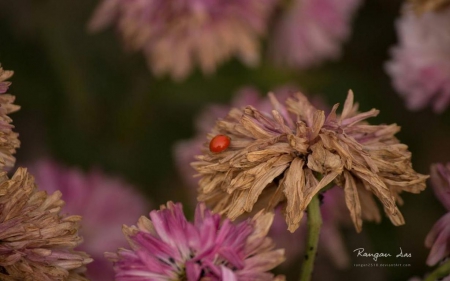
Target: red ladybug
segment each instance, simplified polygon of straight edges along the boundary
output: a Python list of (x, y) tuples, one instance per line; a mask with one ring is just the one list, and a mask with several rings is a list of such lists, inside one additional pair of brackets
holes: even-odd
[(225, 150), (229, 147), (230, 143), (230, 139), (228, 136), (224, 135), (216, 135), (215, 137), (211, 139), (209, 146), (210, 151), (214, 153), (219, 153)]

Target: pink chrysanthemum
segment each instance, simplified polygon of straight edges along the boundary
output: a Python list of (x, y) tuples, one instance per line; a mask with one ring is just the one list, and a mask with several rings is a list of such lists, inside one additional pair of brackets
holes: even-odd
[(45, 190), (50, 193), (60, 190), (66, 203), (61, 212), (71, 214), (80, 214), (83, 218), (81, 232), (84, 238), (84, 242), (78, 249), (88, 252), (95, 261), (87, 266), (87, 276), (93, 280), (113, 280), (114, 273), (109, 263), (104, 257), (104, 252), (120, 247), (125, 247), (127, 243), (122, 234), (121, 229), (123, 223), (132, 224), (137, 216), (146, 211), (146, 203), (141, 196), (134, 192), (133, 187), (118, 178), (109, 178), (97, 170), (85, 175), (79, 170), (65, 168), (51, 161), (46, 160), (36, 163), (31, 169), (36, 176), (36, 182)]
[(439, 113), (447, 109), (450, 99), (450, 6), (439, 12), (428, 12), (418, 15), (412, 11), (411, 6), (404, 6), (404, 12), (396, 24), (399, 38), (399, 44), (392, 51), (392, 60), (386, 64), (386, 70), (393, 80), (393, 84), (395, 88), (406, 101), (407, 107), (412, 110), (419, 110), (431, 104), (435, 112)]
[(199, 65), (203, 73), (211, 73), (215, 71), (217, 65), (235, 55), (247, 65), (252, 66), (257, 65), (259, 58), (259, 38), (266, 33), (268, 19), (277, 0), (202, 0), (188, 1), (178, 0), (172, 1), (150, 0), (103, 0), (102, 4), (97, 9), (89, 25), (91, 31), (97, 31), (116, 21), (117, 25), (126, 45), (132, 49), (143, 51), (147, 59), (148, 65), (156, 75), (162, 75), (168, 73), (175, 79), (179, 80), (185, 78), (192, 70), (195, 65)]
[(207, 280), (215, 281), (224, 280), (232, 281), (245, 280), (284, 280), (282, 276), (275, 277), (267, 271), (273, 269), (284, 260), (283, 249), (274, 250), (273, 242), (266, 236), (273, 218), (273, 214), (267, 213), (259, 213), (252, 220), (248, 220), (235, 225), (227, 219), (221, 221), (219, 214), (212, 214), (202, 203), (197, 206), (194, 223), (188, 222), (183, 213), (181, 204), (175, 204), (169, 201), (167, 207), (162, 205), (160, 210), (150, 212), (150, 220), (142, 215), (136, 226), (128, 227), (124, 226), (123, 231), (129, 242), (132, 249), (119, 249), (117, 253), (104, 254), (113, 262), (117, 281), (174, 280), (184, 280), (188, 281)]
[(347, 40), (350, 34), (350, 22), (357, 8), (358, 8), (362, 0), (293, 0), (279, 20), (276, 24), (271, 41), (270, 53), (277, 64), (300, 68), (305, 68), (317, 65), (328, 59), (337, 59), (341, 54), (342, 43)]
[(441, 164), (435, 164), (431, 166), (431, 180), (436, 196), (442, 203), (449, 212), (437, 221), (427, 236), (425, 242), (426, 246), (431, 249), (430, 253), (427, 260), (428, 265), (432, 266), (450, 255), (450, 162), (445, 165)]
[(11, 169), (14, 165), (16, 160), (13, 155), (16, 153), (16, 149), (20, 146), (20, 142), (18, 139), (18, 134), (13, 131), (14, 126), (12, 125), (12, 121), (8, 114), (12, 113), (20, 109), (20, 107), (14, 104), (15, 97), (9, 94), (6, 94), (12, 82), (6, 81), (13, 75), (14, 71), (5, 70), (4, 71), (0, 64), (0, 170), (4, 171)]

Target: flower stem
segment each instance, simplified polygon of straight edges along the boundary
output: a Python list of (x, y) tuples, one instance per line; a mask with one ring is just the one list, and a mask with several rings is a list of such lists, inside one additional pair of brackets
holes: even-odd
[(319, 239), (320, 229), (322, 224), (322, 220), (320, 210), (320, 203), (317, 195), (312, 198), (312, 199), (308, 206), (308, 230), (307, 245), (306, 250), (305, 259), (302, 265), (300, 276), (300, 281), (310, 281), (311, 277), (313, 271), (314, 263), (317, 251)]
[(447, 261), (433, 271), (430, 275), (428, 275), (426, 279), (423, 281), (434, 281), (439, 279), (440, 278), (450, 275), (450, 260)]

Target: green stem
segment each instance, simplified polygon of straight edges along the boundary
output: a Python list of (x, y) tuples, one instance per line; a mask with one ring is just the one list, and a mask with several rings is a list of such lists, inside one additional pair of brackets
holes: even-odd
[(300, 276), (300, 281), (307, 281), (311, 280), (311, 276), (313, 271), (315, 258), (316, 256), (318, 246), (320, 230), (322, 224), (322, 220), (320, 210), (320, 203), (317, 195), (312, 198), (312, 199), (308, 206), (308, 233), (305, 260), (302, 265)]
[(424, 281), (434, 281), (447, 276), (450, 275), (450, 260), (448, 260), (448, 261), (444, 263), (437, 268), (429, 275), (428, 275)]

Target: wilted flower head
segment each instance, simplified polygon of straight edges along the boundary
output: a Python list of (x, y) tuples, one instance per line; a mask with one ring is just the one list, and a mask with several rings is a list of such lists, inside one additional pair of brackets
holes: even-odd
[(195, 65), (199, 65), (204, 74), (214, 72), (218, 64), (235, 56), (242, 60), (246, 65), (253, 66), (257, 64), (259, 59), (259, 38), (266, 33), (268, 19), (277, 0), (201, 0), (189, 1), (179, 0), (171, 1), (149, 0), (103, 0), (102, 4), (97, 9), (90, 23), (90, 29), (94, 31), (101, 29), (115, 21), (126, 45), (131, 49), (143, 51), (147, 59), (148, 65), (156, 75), (162, 75), (168, 73), (175, 79), (183, 79), (190, 73)]
[(188, 222), (183, 213), (181, 204), (175, 204), (168, 201), (167, 206), (161, 206), (160, 210), (150, 212), (150, 220), (142, 215), (136, 226), (128, 227), (124, 226), (123, 231), (129, 241), (131, 249), (119, 249), (117, 253), (106, 253), (107, 257), (113, 262), (117, 281), (172, 280), (186, 280), (190, 281), (201, 280), (283, 280), (282, 276), (275, 277), (267, 271), (272, 269), (284, 261), (283, 250), (274, 250), (273, 242), (266, 236), (273, 218), (273, 214), (267, 213), (259, 213), (252, 220), (248, 220), (235, 225), (227, 219), (221, 221), (219, 214), (212, 214), (202, 203), (197, 206), (194, 223)]
[(380, 221), (380, 216), (372, 194), (379, 198), (384, 207), (386, 213), (395, 225), (404, 224), (404, 220), (396, 205), (396, 201), (402, 203), (399, 193), (403, 191), (417, 193), (424, 189), (426, 176), (418, 174), (412, 169), (411, 154), (405, 145), (400, 143), (394, 135), (400, 128), (396, 125), (370, 125), (363, 120), (377, 115), (379, 111), (374, 109), (363, 113), (357, 113), (357, 105), (353, 105), (353, 93), (350, 91), (340, 116), (336, 115), (337, 103), (327, 116), (309, 103), (305, 96), (299, 93), (286, 101), (286, 106), (280, 103), (271, 95), (273, 107), (271, 113), (260, 111), (251, 106), (241, 109), (232, 109), (226, 118), (219, 121), (208, 136), (209, 140), (217, 134), (227, 135), (231, 140), (230, 148), (220, 153), (213, 153), (206, 149), (192, 165), (201, 176), (199, 192), (199, 200), (213, 207), (213, 211), (234, 219), (246, 213), (262, 209), (271, 210), (280, 204), (285, 204), (285, 218), (291, 232), (298, 228), (304, 211), (313, 197), (332, 182), (344, 189), (346, 202), (357, 231), (361, 230), (363, 218)]
[[(269, 98), (263, 97), (259, 91), (252, 87), (243, 87), (237, 91), (230, 105), (211, 105), (205, 108), (197, 117), (195, 121), (196, 135), (191, 139), (178, 142), (174, 148), (174, 156), (178, 169), (183, 180), (188, 186), (190, 195), (192, 193), (192, 201), (196, 200), (198, 184), (198, 178), (193, 177), (196, 172), (189, 164), (195, 160), (195, 155), (200, 154), (205, 140), (204, 137), (214, 126), (217, 119), (225, 118), (230, 109), (234, 107), (242, 108), (248, 105), (253, 105), (256, 109), (266, 112), (271, 110), (271, 104)], [(339, 229), (342, 225), (348, 225), (349, 217), (336, 210), (342, 210), (345, 206), (343, 192), (337, 189), (332, 189), (326, 192), (324, 203), (321, 207), (323, 219), (322, 233), (320, 239), (324, 250), (331, 258), (329, 259), (341, 268), (348, 264), (349, 260)], [(290, 262), (295, 260), (304, 249), (304, 243), (305, 229), (299, 229), (293, 234), (286, 230), (286, 223), (279, 209), (275, 213), (274, 221), (269, 232), (269, 236), (272, 237), (277, 247), (285, 249), (286, 259), (285, 265)], [(275, 90), (274, 93), (278, 100), (284, 101), (293, 93), (298, 91), (297, 87), (289, 86), (284, 86)], [(316, 96), (311, 102), (319, 108), (326, 108), (325, 104)]]
[(26, 281), (45, 280), (87, 280), (80, 274), (85, 270), (84, 265), (92, 261), (84, 252), (73, 251), (73, 248), (82, 243), (82, 238), (78, 236), (78, 227), (81, 216), (60, 216), (60, 210), (64, 203), (60, 198), (61, 194), (58, 190), (49, 196), (45, 191), (38, 191), (33, 178), (25, 169), (19, 168), (10, 180), (3, 171), (0, 178), (0, 280), (11, 281), (22, 280)]
[(51, 194), (59, 189), (66, 204), (62, 209), (63, 213), (83, 215), (80, 232), (84, 238), (84, 243), (77, 248), (90, 254), (94, 260), (87, 268), (87, 277), (93, 280), (113, 280), (114, 272), (109, 262), (104, 257), (104, 252), (128, 245), (121, 231), (122, 224), (132, 224), (138, 216), (147, 210), (143, 197), (137, 194), (132, 186), (118, 178), (108, 177), (98, 170), (85, 174), (76, 169), (69, 169), (47, 159), (36, 163), (31, 169), (36, 176), (36, 183)]
[(362, 2), (361, 0), (292, 0), (284, 12), (280, 17), (274, 28), (273, 37), (270, 41), (270, 54), (278, 65), (286, 65), (291, 67), (304, 68), (315, 66), (328, 59), (337, 59), (341, 56), (342, 43), (348, 39), (351, 29), (351, 21), (356, 10)]
[(425, 12), (435, 11), (439, 11), (449, 6), (450, 5), (450, 1), (448, 0), (409, 0), (413, 9), (415, 10), (417, 14), (421, 14)]
[(438, 220), (427, 236), (425, 242), (426, 246), (431, 249), (430, 253), (427, 260), (428, 265), (432, 266), (450, 255), (450, 162), (445, 165), (441, 164), (435, 164), (431, 166), (431, 180), (436, 196), (448, 211), (448, 213)]
[(16, 160), (14, 156), (13, 156), (16, 152), (16, 148), (20, 147), (20, 143), (18, 139), (18, 134), (12, 131), (14, 127), (11, 123), (12, 119), (7, 115), (20, 109), (20, 107), (13, 104), (15, 97), (9, 94), (5, 94), (12, 82), (6, 81), (13, 75), (13, 71), (3, 70), (0, 64), (0, 170), (8, 170), (14, 166)]
[(386, 64), (386, 70), (393, 80), (393, 85), (400, 95), (405, 98), (408, 108), (412, 110), (417, 110), (425, 107), (430, 104), (435, 112), (439, 113), (447, 109), (450, 99), (450, 6), (439, 12), (428, 12), (418, 15), (411, 10), (409, 6), (405, 6), (404, 12), (396, 24), (399, 38), (399, 44), (392, 49), (392, 60)]

